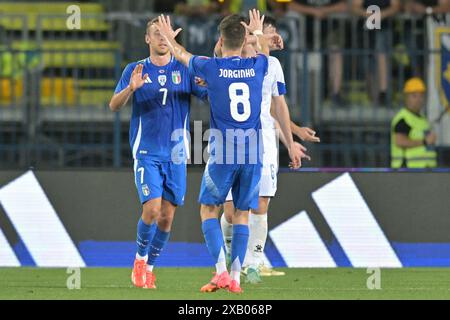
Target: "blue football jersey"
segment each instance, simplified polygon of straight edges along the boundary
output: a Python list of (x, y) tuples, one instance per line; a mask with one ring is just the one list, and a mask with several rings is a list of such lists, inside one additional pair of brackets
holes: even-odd
[[(242, 58), (238, 56), (222, 58), (210, 58), (199, 56), (191, 57), (189, 68), (193, 73), (206, 81), (209, 100), (211, 107), (211, 118), (210, 122), (211, 128), (210, 143), (211, 156), (216, 162), (229, 163), (240, 163), (244, 158), (246, 163), (255, 163), (255, 156), (257, 156), (257, 162), (261, 162), (262, 148), (262, 140), (260, 136), (261, 123), (260, 119), (261, 113), (262, 91), (263, 81), (268, 69), (268, 57), (260, 54), (255, 57), (249, 58)], [(221, 132), (223, 144), (216, 140), (220, 137), (215, 134), (216, 130)], [(223, 157), (219, 156), (218, 150), (223, 153)]]
[(143, 86), (133, 93), (132, 116), (130, 121), (129, 140), (134, 159), (151, 159), (162, 161), (185, 160), (188, 155), (187, 136), (189, 132), (190, 97), (191, 94), (203, 99), (207, 97), (206, 89), (195, 84), (194, 75), (189, 72), (188, 68), (183, 65), (172, 57), (169, 63), (164, 66), (155, 66), (149, 58), (128, 64), (124, 70), (115, 90), (116, 94), (128, 86), (133, 71), (137, 64), (143, 64), (143, 70), (142, 75), (148, 74), (149, 76)]

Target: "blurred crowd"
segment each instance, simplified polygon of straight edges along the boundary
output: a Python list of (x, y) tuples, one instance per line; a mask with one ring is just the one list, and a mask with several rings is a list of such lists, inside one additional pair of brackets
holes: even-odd
[(381, 9), (382, 19), (390, 17), (401, 13), (405, 13), (417, 15), (437, 14), (450, 12), (450, 0), (290, 0), (225, 0), (221, 1), (215, 0), (155, 0), (155, 11), (160, 12), (172, 12), (179, 14), (193, 16), (205, 16), (214, 13), (218, 13), (224, 15), (231, 13), (245, 12), (249, 9), (255, 7), (264, 12), (268, 11), (277, 16), (282, 16), (288, 11), (295, 11), (304, 15), (320, 19), (324, 18), (331, 14), (347, 12), (359, 16), (366, 16), (366, 8), (372, 5), (378, 5)]
[[(254, 7), (277, 18), (287, 15), (298, 14), (305, 17), (305, 45), (308, 50), (319, 49), (314, 45), (319, 37), (320, 49), (326, 49), (327, 74), (329, 83), (328, 95), (332, 104), (336, 106), (346, 106), (341, 94), (344, 75), (345, 61), (350, 56), (343, 53), (343, 49), (368, 49), (374, 52), (369, 74), (373, 74), (370, 96), (377, 106), (387, 106), (394, 97), (389, 96), (389, 88), (392, 84), (389, 80), (389, 73), (392, 69), (389, 51), (394, 49), (402, 53), (394, 56), (399, 64), (403, 64), (407, 68), (406, 77), (418, 76), (424, 77), (424, 72), (425, 59), (422, 50), (426, 49), (426, 41), (424, 35), (425, 23), (423, 17), (430, 15), (439, 17), (450, 12), (450, 0), (290, 0), (225, 0), (221, 1), (213, 0), (156, 0), (154, 11), (159, 12), (166, 12), (193, 17), (203, 18), (213, 14), (226, 15), (232, 13), (246, 13), (249, 9)], [(358, 34), (356, 41), (350, 38), (351, 32), (345, 32), (353, 26), (340, 27), (335, 19), (330, 23), (329, 17), (339, 15), (363, 18), (372, 15), (366, 9), (373, 5), (380, 7), (381, 28), (365, 34)], [(394, 28), (399, 29), (392, 21), (397, 16), (401, 14), (415, 18), (414, 23), (408, 22), (401, 26), (403, 39), (399, 41), (395, 40)], [(316, 27), (319, 20), (319, 34), (314, 28), (314, 23)], [(364, 27), (361, 21), (358, 29), (363, 31)], [(399, 45), (394, 48), (394, 41)], [(413, 32), (418, 29), (423, 32)]]

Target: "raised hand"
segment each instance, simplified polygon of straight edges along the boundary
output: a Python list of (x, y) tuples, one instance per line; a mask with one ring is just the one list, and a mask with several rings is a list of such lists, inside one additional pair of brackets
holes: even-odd
[(203, 87), (207, 87), (207, 84), (205, 80), (199, 77), (195, 76), (194, 80), (197, 85)]
[(253, 32), (258, 31), (262, 32), (263, 29), (264, 15), (261, 18), (260, 12), (259, 10), (253, 9), (249, 11), (249, 17), (250, 19), (249, 24), (244, 23), (246, 22), (241, 22), (241, 24), (251, 33), (255, 33)]
[(313, 130), (307, 127), (301, 127), (297, 129), (296, 134), (298, 137), (304, 141), (318, 143), (320, 142), (320, 138), (314, 135), (317, 133)]
[(129, 85), (133, 93), (144, 85), (145, 81), (148, 77), (148, 76), (147, 72), (144, 76), (142, 76), (143, 68), (143, 64), (138, 64), (134, 69), (131, 76), (130, 80)]
[(301, 167), (302, 162), (301, 164), (302, 159), (311, 160), (310, 156), (306, 154), (306, 148), (299, 143), (298, 142), (294, 142), (292, 148), (288, 149), (289, 155), (291, 161), (289, 165), (289, 167), (293, 169), (297, 169)]
[(284, 43), (282, 37), (277, 33), (272, 33), (270, 34), (264, 34), (264, 36), (267, 40), (268, 41), (270, 50), (283, 50), (284, 48)]
[(175, 39), (178, 34), (182, 31), (181, 27), (174, 31), (171, 24), (170, 16), (164, 16), (162, 13), (158, 18), (158, 23), (156, 26), (159, 31), (164, 38), (165, 36), (166, 40), (168, 40)]
[(187, 51), (182, 45), (178, 44), (175, 38), (182, 31), (181, 27), (174, 31), (171, 24), (170, 17), (168, 16), (164, 16), (162, 13), (158, 18), (158, 22), (159, 23), (155, 24), (157, 29), (164, 38), (171, 53), (176, 59), (186, 66), (189, 66), (189, 62), (193, 55)]

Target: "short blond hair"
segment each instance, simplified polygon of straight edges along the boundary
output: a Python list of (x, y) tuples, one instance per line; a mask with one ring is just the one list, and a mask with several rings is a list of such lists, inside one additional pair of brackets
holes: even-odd
[(149, 19), (147, 23), (146, 29), (146, 33), (149, 34), (149, 30), (152, 25), (158, 23), (158, 17), (154, 17), (156, 18)]

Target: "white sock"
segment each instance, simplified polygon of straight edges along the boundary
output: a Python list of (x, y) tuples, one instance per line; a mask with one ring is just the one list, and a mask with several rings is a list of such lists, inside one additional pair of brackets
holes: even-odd
[(240, 281), (241, 265), (238, 257), (236, 257), (236, 258), (232, 263), (231, 267), (231, 271), (230, 275), (232, 279), (233, 280), (237, 281), (240, 285)]
[(216, 270), (216, 274), (218, 275), (222, 274), (222, 273), (227, 271), (226, 263), (225, 254), (223, 251), (223, 249), (220, 250), (222, 251), (220, 251), (217, 263), (215, 264)]
[(240, 272), (235, 271), (231, 271), (230, 277), (231, 275), (232, 280), (234, 280), (238, 283), (240, 284)]
[(147, 261), (148, 259), (148, 255), (142, 256), (139, 255), (139, 253), (136, 253), (136, 259), (140, 260), (144, 260)]
[(216, 271), (217, 275), (221, 275), (220, 274), (227, 271), (226, 262), (225, 260), (221, 261), (220, 260), (217, 264), (216, 262), (215, 268), (216, 266)]
[(268, 233), (267, 213), (261, 215), (257, 215), (250, 212), (249, 215), (249, 237), (247, 251), (244, 266), (257, 267), (264, 263), (264, 249)]
[(147, 270), (148, 272), (152, 272), (154, 267), (153, 265), (147, 265)]
[(220, 220), (221, 224), (221, 228), (225, 244), (227, 251), (227, 253), (231, 254), (231, 246), (233, 231), (232, 227), (233, 225), (227, 221), (224, 213), (223, 213)]

